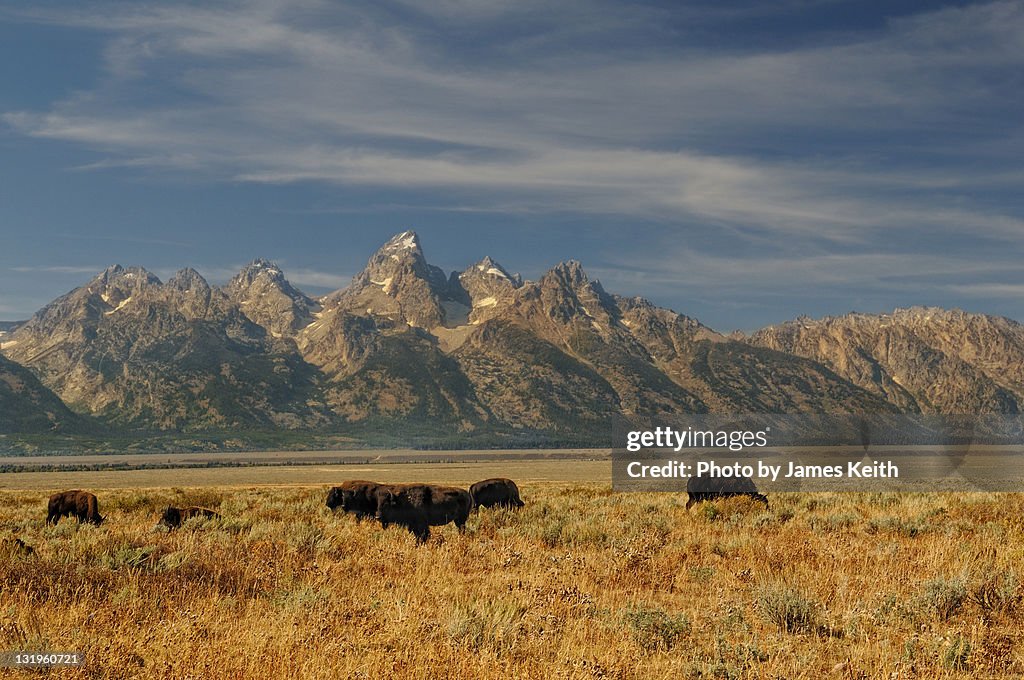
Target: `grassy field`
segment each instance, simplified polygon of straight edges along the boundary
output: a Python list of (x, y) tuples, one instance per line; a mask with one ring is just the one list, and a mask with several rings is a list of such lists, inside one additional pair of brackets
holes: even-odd
[[(451, 526), (437, 529), (426, 547), (417, 547), (409, 532), (330, 513), (323, 503), (327, 486), (95, 489), (108, 520), (102, 527), (44, 524), (46, 493), (33, 489), (0, 491), (0, 524), (36, 549), (30, 557), (8, 550), (0, 558), (0, 649), (79, 650), (88, 658), (85, 668), (57, 671), (55, 678), (380, 678), (384, 677), (535, 678), (901, 678), (1020, 677), (1023, 673), (1024, 498), (1014, 495), (778, 494), (768, 510), (741, 498), (684, 509), (677, 494), (613, 494), (606, 483), (524, 482), (521, 486), (526, 509), (478, 512), (461, 535)], [(158, 511), (168, 503), (205, 505), (220, 510), (224, 519), (168, 532), (154, 528)], [(473, 477), (471, 471), (448, 473), (447, 482)], [(37, 672), (17, 671), (11, 677), (38, 677)]]

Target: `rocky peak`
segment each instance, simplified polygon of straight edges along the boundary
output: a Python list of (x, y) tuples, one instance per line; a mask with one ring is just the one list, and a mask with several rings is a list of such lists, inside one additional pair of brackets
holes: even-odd
[(446, 313), (442, 303), (463, 298), (462, 291), (451, 289), (448, 278), (441, 269), (426, 262), (417, 234), (413, 231), (405, 231), (391, 238), (371, 257), (363, 271), (355, 277), (350, 287), (327, 296), (324, 306), (331, 307), (338, 306), (356, 315), (379, 315), (427, 329), (442, 325), (446, 322)]
[(385, 253), (395, 258), (400, 258), (408, 254), (422, 258), (423, 254), (418, 235), (414, 230), (407, 230), (394, 236), (379, 249), (377, 255)]
[(605, 304), (610, 296), (605, 292), (599, 281), (590, 279), (579, 262), (574, 260), (570, 260), (557, 265), (547, 272), (539, 282), (539, 287), (550, 295), (580, 301), (590, 301)]
[(307, 325), (312, 320), (312, 313), (319, 307), (314, 301), (296, 289), (288, 282), (280, 268), (274, 263), (264, 259), (256, 259), (234, 276), (224, 288), (227, 297), (240, 307), (247, 317), (277, 336), (290, 334)]
[(261, 258), (257, 258), (241, 269), (239, 273), (235, 275), (228, 284), (229, 288), (241, 289), (248, 288), (261, 279), (278, 284), (287, 283), (281, 270), (274, 262)]
[(605, 292), (598, 281), (591, 281), (580, 263), (575, 260), (569, 260), (558, 264), (546, 273), (540, 281), (542, 287), (551, 288), (560, 288), (567, 291), (578, 291), (587, 289), (600, 294)]
[(255, 260), (245, 267), (229, 281), (225, 288), (231, 298), (239, 302), (254, 302), (258, 296), (273, 295), (283, 295), (302, 307), (311, 308), (316, 306), (312, 299), (293, 287), (285, 277), (281, 269), (276, 263), (261, 258)]
[(415, 277), (426, 281), (438, 295), (444, 296), (447, 288), (447, 278), (441, 269), (427, 263), (416, 232), (409, 230), (393, 236), (370, 258), (365, 268), (354, 280), (354, 286), (374, 285), (384, 288), (386, 293), (393, 289), (392, 285), (400, 277), (404, 278)]
[(145, 269), (137, 266), (123, 267), (119, 263), (109, 267), (95, 277), (87, 287), (91, 290), (103, 290), (111, 288), (135, 289), (151, 285), (161, 285), (159, 278)]
[(511, 296), (523, 284), (519, 274), (511, 274), (488, 256), (468, 268), (453, 278), (452, 285), (465, 291), (466, 302), (472, 309), (469, 321), (480, 321), (492, 315), (497, 308), (499, 302)]
[(184, 268), (173, 275), (168, 281), (166, 285), (171, 288), (184, 292), (190, 292), (207, 293), (211, 290), (208, 282), (195, 270), (191, 268)]
[(507, 282), (514, 287), (518, 287), (522, 285), (522, 280), (519, 274), (511, 274), (498, 263), (489, 256), (485, 256), (482, 260), (474, 265), (463, 273), (464, 276), (470, 274), (476, 273), (481, 276)]

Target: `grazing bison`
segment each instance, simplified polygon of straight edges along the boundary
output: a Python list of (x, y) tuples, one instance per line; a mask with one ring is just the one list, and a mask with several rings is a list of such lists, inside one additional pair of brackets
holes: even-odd
[(80, 490), (72, 490), (52, 495), (49, 500), (47, 522), (56, 525), (60, 518), (67, 516), (75, 516), (79, 521), (99, 525), (106, 519), (99, 514), (97, 499), (94, 494)]
[(472, 506), (472, 498), (468, 491), (459, 488), (418, 484), (397, 486), (381, 486), (376, 490), (377, 508), (376, 515), (385, 529), (390, 523), (407, 527), (416, 537), (419, 543), (425, 543), (430, 534), (429, 526), (442, 526), (452, 521), (461, 532), (464, 528)]
[(737, 496), (748, 496), (768, 507), (768, 498), (759, 492), (752, 479), (748, 477), (723, 478), (715, 477), (690, 477), (687, 483), (688, 499), (686, 505), (687, 510), (696, 503)]
[(169, 506), (164, 512), (159, 523), (171, 529), (178, 528), (184, 522), (194, 517), (202, 517), (208, 519), (220, 519), (219, 513), (206, 508), (191, 506), (192, 507), (178, 508)]
[(369, 517), (375, 517), (377, 513), (377, 504), (376, 491), (384, 485), (373, 482), (360, 480), (345, 481), (339, 486), (331, 488), (327, 497), (326, 505), (333, 511), (340, 507), (344, 512), (354, 514), (358, 520)]
[(501, 478), (493, 478), (473, 484), (470, 488), (470, 492), (475, 507), (490, 507), (497, 506), (509, 508), (523, 507), (524, 504), (520, 497), (518, 487), (511, 479)]
[(27, 556), (34, 554), (34, 549), (25, 543), (20, 538), (14, 537), (5, 537), (0, 542), (0, 546), (4, 550), (16, 554)]

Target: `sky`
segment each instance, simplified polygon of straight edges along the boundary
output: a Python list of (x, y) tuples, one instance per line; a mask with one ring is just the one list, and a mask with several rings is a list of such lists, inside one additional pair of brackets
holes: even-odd
[(932, 305), (1024, 318), (1024, 3), (829, 0), (624, 2), (599, 0), (265, 1), (29, 3), (0, 0), (0, 319), (22, 319), (111, 264), (142, 265), (162, 278), (188, 265), (220, 284), (256, 256), (276, 260), (292, 283), (314, 296), (344, 286), (380, 244), (399, 231), (416, 229), (429, 262), (459, 271), (487, 255), (532, 280), (562, 260), (575, 259), (610, 292), (643, 296), (723, 331), (748, 330), (794, 318)]

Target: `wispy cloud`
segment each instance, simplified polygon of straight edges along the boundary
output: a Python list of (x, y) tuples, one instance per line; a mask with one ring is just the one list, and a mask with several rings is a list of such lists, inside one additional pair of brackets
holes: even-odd
[(74, 233), (64, 232), (56, 235), (60, 238), (83, 241), (93, 241), (127, 243), (163, 246), (172, 246), (182, 248), (191, 248), (195, 245), (181, 240), (153, 237), (124, 235), (112, 236), (90, 233)]
[(285, 272), (286, 276), (290, 282), (298, 286), (306, 286), (324, 289), (338, 289), (346, 286), (351, 282), (352, 276), (339, 275), (334, 273), (299, 268), (289, 270)]
[(35, 265), (31, 266), (19, 266), (11, 267), (12, 271), (24, 273), (35, 272), (65, 274), (94, 274), (103, 270), (106, 266), (73, 266), (51, 265)]
[(1004, 298), (1014, 300), (1024, 299), (1024, 282), (1020, 283), (984, 283), (955, 285), (949, 286), (950, 291), (962, 296), (977, 298)]
[[(254, 2), (221, 6), (120, 5), (49, 14), (37, 11), (32, 18), (109, 33), (104, 83), (41, 112), (7, 111), (3, 120), (25, 135), (81, 143), (105, 155), (87, 168), (138, 167), (183, 171), (230, 181), (274, 183), (315, 182), (403, 189), (428, 188), (446, 191), (453, 206), (485, 210), (494, 203), (520, 210), (613, 214), (743, 225), (789, 235), (811, 234), (841, 243), (874, 238), (879, 230), (957, 231), (967, 226), (990, 238), (1014, 238), (1024, 226), (1021, 218), (958, 187), (1020, 180), (999, 161), (964, 146), (964, 137), (1019, 139), (1021, 124), (1005, 114), (1019, 107), (1016, 75), (1024, 66), (1019, 37), (1024, 29), (1024, 7), (1015, 2), (998, 2), (921, 14), (863, 34), (844, 36), (830, 44), (788, 49), (689, 49), (687, 35), (625, 54), (608, 49), (625, 29), (653, 31), (660, 12), (593, 1), (528, 7), (534, 26), (515, 38), (501, 38), (497, 27), (528, 12), (518, 3), (451, 0), (426, 9), (404, 8), (411, 19), (383, 7)], [(441, 38), (453, 16), (471, 48), (461, 50)], [(139, 85), (148, 80), (167, 83), (180, 95), (164, 99)], [(569, 26), (580, 38), (559, 46)], [(940, 164), (932, 161), (940, 152), (953, 156)]]

